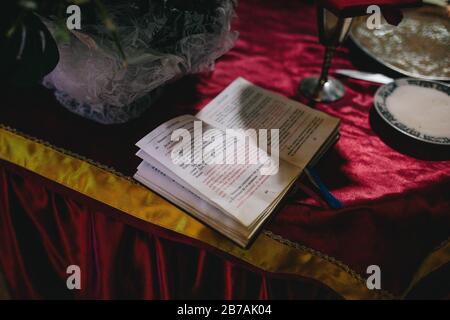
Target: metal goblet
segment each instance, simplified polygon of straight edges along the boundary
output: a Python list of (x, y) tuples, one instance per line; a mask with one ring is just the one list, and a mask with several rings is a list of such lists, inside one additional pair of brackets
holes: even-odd
[(345, 90), (341, 82), (328, 76), (329, 68), (331, 64), (331, 60), (336, 47), (340, 45), (345, 39), (350, 29), (352, 21), (352, 18), (341, 18), (336, 16), (328, 10), (320, 6), (317, 6), (317, 20), (319, 32), (319, 42), (326, 47), (322, 68), (320, 76), (309, 77), (302, 80), (299, 87), (299, 92), (309, 98), (319, 102), (333, 102), (343, 97)]

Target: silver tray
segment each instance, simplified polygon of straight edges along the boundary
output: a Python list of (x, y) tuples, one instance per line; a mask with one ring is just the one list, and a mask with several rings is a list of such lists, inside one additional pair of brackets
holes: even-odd
[(371, 30), (366, 26), (367, 16), (354, 19), (350, 36), (357, 46), (374, 59), (387, 67), (410, 77), (431, 80), (450, 81), (450, 18), (445, 8), (434, 6), (425, 6), (420, 8), (405, 10), (402, 22), (397, 26), (389, 25), (383, 18), (380, 29)]

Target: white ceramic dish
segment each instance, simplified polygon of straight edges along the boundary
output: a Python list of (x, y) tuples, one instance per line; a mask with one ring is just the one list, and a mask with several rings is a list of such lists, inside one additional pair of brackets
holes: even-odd
[(402, 133), (416, 139), (427, 143), (443, 145), (450, 145), (450, 86), (446, 84), (438, 82), (408, 78), (403, 78), (382, 86), (377, 91), (374, 98), (374, 106), (379, 115), (390, 125)]

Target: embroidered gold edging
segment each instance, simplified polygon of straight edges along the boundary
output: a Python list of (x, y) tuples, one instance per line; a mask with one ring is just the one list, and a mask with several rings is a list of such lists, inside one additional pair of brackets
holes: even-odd
[(22, 137), (52, 149), (59, 152), (63, 154), (86, 162), (90, 164), (127, 180), (138, 185), (142, 185), (136, 181), (131, 177), (125, 175), (111, 167), (107, 166), (103, 164), (86, 157), (70, 151), (63, 148), (58, 147), (46, 141), (32, 136), (24, 133), (16, 129), (10, 127), (6, 125), (0, 123), (0, 128)]
[[(305, 251), (320, 257), (338, 266), (353, 277), (353, 278), (361, 283), (361, 284), (366, 285), (366, 280), (362, 277), (358, 273), (342, 262), (330, 256), (326, 255), (321, 252), (284, 238), (271, 232), (271, 231), (264, 230), (264, 234), (273, 239), (291, 247), (295, 248), (299, 250)], [(396, 299), (395, 295), (386, 290), (383, 289), (378, 291), (381, 297), (385, 299)]]
[(421, 264), (419, 268), (414, 275), (412, 280), (410, 284), (401, 297), (406, 297), (417, 284), (433, 272), (437, 270), (447, 264), (450, 260), (450, 238), (441, 243), (438, 247), (429, 254)]
[[(343, 297), (349, 299), (391, 299), (395, 296), (385, 291), (372, 291), (367, 288), (364, 279), (343, 263), (314, 250), (295, 243), (269, 232), (260, 235), (248, 251), (240, 248), (174, 206), (154, 193), (143, 187), (132, 179), (110, 168), (63, 149), (55, 147), (44, 141), (20, 133), (16, 130), (0, 124), (0, 158), (25, 168), (31, 171), (133, 216), (140, 219), (203, 242), (254, 266), (269, 272), (291, 274), (316, 280), (331, 288)], [(133, 193), (133, 197), (126, 196)]]

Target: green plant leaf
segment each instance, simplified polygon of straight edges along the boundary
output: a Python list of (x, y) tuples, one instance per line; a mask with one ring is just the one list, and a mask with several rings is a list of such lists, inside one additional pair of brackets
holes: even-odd
[(33, 14), (27, 14), (9, 37), (4, 37), (1, 44), (2, 48), (0, 64), (0, 69), (4, 70), (4, 73), (11, 82), (18, 84), (32, 84), (38, 82), (55, 68), (59, 60), (59, 56), (57, 46), (53, 38), (48, 30), (38, 17)]

